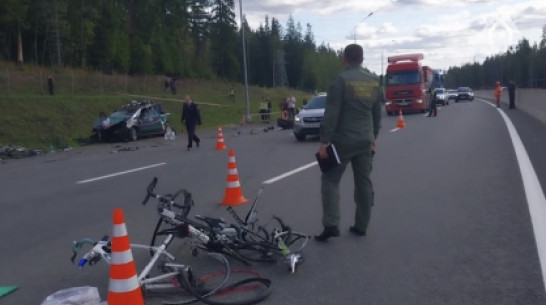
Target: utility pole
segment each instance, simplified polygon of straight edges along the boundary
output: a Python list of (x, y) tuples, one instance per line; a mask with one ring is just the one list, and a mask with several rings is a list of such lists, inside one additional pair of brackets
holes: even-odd
[(249, 95), (248, 90), (248, 83), (247, 66), (246, 51), (245, 32), (244, 28), (243, 19), (242, 0), (239, 0), (240, 12), (240, 19), (241, 27), (242, 39), (243, 57), (244, 75), (245, 91), (246, 113), (246, 122), (251, 122), (252, 119), (250, 113)]
[(380, 85), (382, 90), (384, 90), (385, 76), (383, 65), (384, 55), (384, 51), (382, 48), (381, 57), (381, 83)]

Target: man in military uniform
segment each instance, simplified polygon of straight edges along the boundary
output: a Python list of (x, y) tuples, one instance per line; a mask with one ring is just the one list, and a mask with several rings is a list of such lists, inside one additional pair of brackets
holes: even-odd
[(362, 46), (355, 44), (350, 44), (344, 49), (343, 58), (344, 71), (335, 78), (328, 89), (324, 118), (321, 124), (319, 154), (321, 158), (326, 158), (328, 154), (326, 149), (329, 143), (334, 143), (341, 161), (341, 165), (322, 173), (321, 180), (321, 188), (323, 215), (321, 220), (325, 230), (314, 238), (318, 241), (325, 241), (332, 237), (339, 236), (340, 211), (339, 200), (339, 184), (348, 163), (351, 163), (354, 174), (354, 199), (356, 206), (354, 225), (349, 228), (350, 232), (358, 236), (365, 236), (370, 218), (371, 210), (373, 203), (373, 190), (370, 176), (372, 167), (372, 158), (375, 148), (375, 142), (380, 128), (382, 96), (378, 78), (363, 69), (361, 65), (364, 59)]

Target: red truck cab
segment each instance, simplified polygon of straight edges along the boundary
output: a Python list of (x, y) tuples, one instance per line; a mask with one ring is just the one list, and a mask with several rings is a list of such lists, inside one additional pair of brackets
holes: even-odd
[(416, 53), (412, 54), (405, 54), (388, 57), (388, 64), (386, 73), (385, 104), (385, 109), (388, 115), (396, 115), (401, 109), (403, 113), (413, 112), (420, 112), (425, 113), (427, 110), (427, 90), (430, 86), (433, 79), (433, 71), (430, 67), (421, 65), (421, 61), (425, 58), (422, 53)]

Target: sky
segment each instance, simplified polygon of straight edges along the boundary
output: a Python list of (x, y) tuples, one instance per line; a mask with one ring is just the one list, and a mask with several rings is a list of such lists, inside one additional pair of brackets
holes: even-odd
[(423, 63), (433, 68), (446, 70), (455, 66), (461, 66), (466, 63), (483, 62), (486, 57), (505, 52), (510, 46), (514, 46), (525, 37), (532, 44), (540, 42), (546, 22), (546, 0), (540, 0), (301, 0), (235, 0), (238, 23), (240, 10), (239, 5), (242, 1), (242, 10), (251, 28), (255, 30), (265, 22), (265, 16), (276, 17), (284, 28), (290, 15), (301, 24), (304, 34), (307, 23), (311, 25), (317, 46), (323, 43), (335, 49), (342, 49), (348, 44), (355, 42), (363, 46), (365, 54), (364, 66), (379, 75), (385, 70), (388, 56), (407, 53), (424, 53)]

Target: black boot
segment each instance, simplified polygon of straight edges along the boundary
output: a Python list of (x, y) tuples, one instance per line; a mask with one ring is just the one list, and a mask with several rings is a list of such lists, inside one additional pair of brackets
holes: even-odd
[(331, 237), (338, 237), (340, 234), (339, 230), (337, 226), (327, 226), (329, 227), (324, 227), (324, 228), (323, 232), (319, 235), (317, 235), (315, 236), (315, 240), (320, 241), (326, 241)]
[(354, 226), (351, 226), (349, 229), (350, 232), (358, 236), (366, 236), (366, 231), (364, 230), (359, 229)]

